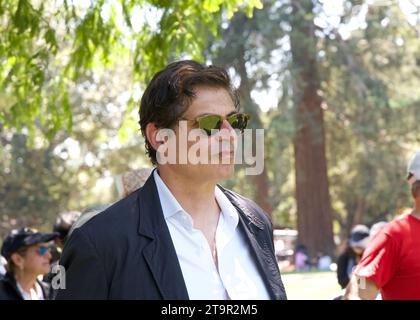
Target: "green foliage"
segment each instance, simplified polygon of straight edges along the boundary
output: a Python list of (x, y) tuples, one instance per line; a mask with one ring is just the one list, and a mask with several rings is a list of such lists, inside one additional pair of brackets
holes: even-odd
[[(40, 131), (44, 127), (36, 126), (35, 138), (32, 144), (27, 143), (28, 133), (19, 134), (13, 130), (0, 127), (1, 146), (0, 151), (0, 196), (6, 200), (0, 203), (0, 239), (11, 227), (26, 225), (41, 227), (45, 230), (50, 230), (57, 214), (64, 210), (82, 210), (94, 204), (108, 204), (118, 199), (115, 188), (114, 177), (124, 172), (150, 166), (141, 147), (143, 141), (138, 132), (130, 132), (123, 142), (119, 141), (118, 134), (125, 117), (125, 100), (120, 100), (121, 92), (128, 89), (132, 80), (130, 67), (122, 64), (118, 70), (106, 71), (102, 77), (85, 76), (79, 80), (83, 84), (69, 87), (68, 103), (74, 105), (72, 112), (74, 121), (72, 132), (61, 130), (48, 141)], [(131, 114), (127, 122), (136, 118)]]
[(62, 127), (71, 130), (73, 105), (69, 104), (69, 86), (89, 71), (118, 66), (123, 60), (131, 63), (135, 81), (143, 83), (154, 73), (172, 60), (187, 56), (197, 60), (203, 60), (202, 51), (206, 44), (208, 33), (217, 36), (222, 12), (231, 18), (237, 10), (242, 10), (251, 15), (253, 8), (262, 6), (259, 0), (232, 0), (226, 1), (208, 0), (203, 4), (199, 0), (160, 1), (155, 0), (143, 1), (124, 0), (116, 1), (94, 0), (77, 4), (67, 0), (52, 2), (29, 0), (0, 1), (0, 95), (5, 98), (0, 100), (0, 123), (7, 128), (16, 128), (19, 132), (23, 127), (27, 128), (33, 137), (35, 123), (39, 122), (45, 129), (45, 135), (50, 140)]
[(6, 201), (0, 201), (0, 210), (1, 214), (0, 225), (0, 236), (4, 236), (6, 232), (17, 225), (43, 226), (47, 220), (50, 229), (55, 216), (58, 212), (69, 200), (72, 193), (70, 187), (73, 178), (69, 170), (62, 170), (62, 164), (59, 158), (53, 157), (48, 148), (33, 148), (29, 149), (24, 135), (17, 134), (9, 137), (3, 137), (3, 144), (7, 151), (2, 158), (1, 164), (0, 183), (0, 197)]

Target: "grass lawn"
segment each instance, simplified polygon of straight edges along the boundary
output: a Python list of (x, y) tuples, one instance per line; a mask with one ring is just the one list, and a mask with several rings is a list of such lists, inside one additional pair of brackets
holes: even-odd
[(304, 272), (282, 273), (282, 278), (286, 291), (289, 300), (332, 300), (340, 292), (341, 288), (337, 281), (336, 272)]

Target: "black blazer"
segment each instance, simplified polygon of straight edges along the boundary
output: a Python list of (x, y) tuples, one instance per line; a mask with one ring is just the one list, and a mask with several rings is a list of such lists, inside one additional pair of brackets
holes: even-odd
[[(185, 300), (189, 298), (178, 259), (162, 210), (155, 182), (152, 174), (141, 188), (96, 216), (81, 227), (75, 230), (67, 242), (60, 260), (66, 271), (66, 289), (57, 290), (55, 299), (158, 299)], [(271, 223), (263, 211), (255, 203), (219, 186), (224, 193), (239, 212), (239, 228), (245, 235), (258, 266), (259, 271), (272, 299), (286, 299), (286, 294), (283, 286), (274, 251)]]

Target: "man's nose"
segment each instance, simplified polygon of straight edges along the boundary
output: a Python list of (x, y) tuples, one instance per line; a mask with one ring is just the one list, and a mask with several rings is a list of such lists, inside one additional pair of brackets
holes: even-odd
[(235, 131), (231, 125), (227, 120), (223, 120), (222, 124), (220, 129), (223, 129), (228, 130), (231, 135), (235, 134)]
[(225, 141), (227, 140), (231, 142), (229, 143), (235, 143), (237, 136), (236, 132), (231, 125), (227, 120), (224, 120), (221, 125), (219, 133), (217, 135), (217, 140), (221, 141)]

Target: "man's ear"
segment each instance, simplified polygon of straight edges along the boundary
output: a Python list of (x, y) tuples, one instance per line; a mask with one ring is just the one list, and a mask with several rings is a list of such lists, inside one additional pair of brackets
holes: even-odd
[(159, 128), (153, 123), (148, 123), (146, 127), (145, 134), (146, 132), (146, 138), (150, 144), (153, 148), (153, 149), (157, 150), (159, 146), (162, 142), (158, 141), (157, 138), (157, 134), (159, 130)]

